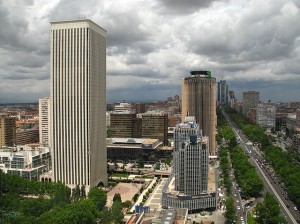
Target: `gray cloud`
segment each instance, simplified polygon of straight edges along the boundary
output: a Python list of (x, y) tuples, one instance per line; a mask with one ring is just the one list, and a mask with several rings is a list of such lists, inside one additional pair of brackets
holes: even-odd
[(89, 18), (107, 30), (107, 88), (109, 100), (125, 100), (162, 99), (180, 93), (181, 78), (188, 75), (190, 70), (211, 70), (217, 79), (225, 78), (233, 88), (239, 91), (250, 89), (260, 90), (263, 97), (281, 100), (295, 99), (299, 95), (300, 53), (300, 2), (296, 1), (273, 0), (272, 4), (267, 1), (254, 0), (250, 1), (228, 0), (203, 1), (193, 0), (182, 1), (178, 0), (149, 0), (139, 1), (107, 0), (99, 1), (95, 0), (87, 1), (84, 5), (81, 0), (40, 1), (36, 0), (28, 1), (6, 1), (0, 0), (0, 29), (4, 32), (0, 32), (0, 102), (22, 102), (35, 101), (39, 98), (50, 95), (49, 88), (50, 21), (84, 18)]
[(157, 0), (158, 5), (157, 8), (161, 11), (165, 13), (176, 14), (182, 14), (191, 13), (197, 11), (201, 8), (206, 8), (210, 6), (214, 1), (218, 1), (216, 0), (184, 0), (186, 1), (178, 0)]

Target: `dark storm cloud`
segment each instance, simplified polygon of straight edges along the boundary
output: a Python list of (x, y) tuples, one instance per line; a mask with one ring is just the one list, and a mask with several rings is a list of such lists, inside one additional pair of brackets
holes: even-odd
[(0, 35), (0, 44), (1, 48), (6, 49), (27, 49), (31, 49), (32, 46), (26, 42), (25, 36), (28, 31), (28, 22), (19, 16), (15, 16), (10, 14), (9, 10), (3, 5), (2, 0), (0, 3), (0, 22), (1, 20), (0, 27), (1, 30)]
[(140, 20), (136, 14), (132, 13), (132, 14), (119, 13), (117, 14), (111, 14), (111, 19), (105, 22), (107, 29), (109, 29), (108, 36), (108, 46), (132, 46), (136, 43), (140, 43), (147, 42), (151, 36), (151, 33), (143, 30), (138, 26), (140, 26), (139, 22)]
[(293, 81), (281, 80), (260, 80), (243, 82), (239, 80), (231, 80), (229, 83), (229, 90), (233, 89), (239, 100), (242, 101), (242, 92), (248, 91), (250, 90), (259, 91), (260, 95), (260, 101), (265, 102), (270, 99), (273, 102), (284, 102), (299, 101), (299, 94), (298, 96), (299, 91), (298, 89), (300, 85), (300, 79), (294, 79)]
[[(299, 74), (299, 63), (300, 27), (298, 24), (300, 20), (299, 7), (298, 9), (293, 2), (278, 1), (272, 2), (273, 4), (267, 8), (262, 6), (257, 8), (258, 4), (250, 4), (243, 14), (239, 16), (234, 16), (235, 20), (227, 16), (221, 22), (218, 16), (216, 21), (210, 20), (211, 24), (207, 25), (205, 21), (198, 26), (194, 26), (190, 32), (191, 40), (188, 44), (190, 51), (208, 58), (212, 63), (212, 69), (216, 69), (223, 73), (239, 72), (242, 73), (256, 68), (265, 69), (269, 69), (276, 74)], [(260, 79), (264, 79), (263, 74)]]
[(131, 77), (129, 76), (135, 77), (146, 78), (150, 79), (165, 78), (169, 77), (169, 75), (167, 74), (163, 74), (154, 70), (154, 69), (145, 68), (141, 68), (137, 67), (139, 68), (133, 68), (129, 71), (112, 71), (108, 72), (108, 75), (111, 76), (119, 76), (123, 77), (126, 76)]
[(107, 96), (111, 99), (117, 99), (121, 100), (126, 99), (124, 100), (129, 99), (133, 101), (139, 101), (144, 100), (142, 101), (161, 100), (165, 99), (169, 96), (173, 96), (179, 94), (180, 96), (181, 89), (180, 82), (175, 85), (169, 84), (160, 84), (156, 83), (150, 84), (149, 83), (141, 85), (136, 85), (130, 88), (122, 87), (124, 88), (112, 89), (108, 90)]
[(158, 6), (159, 7), (163, 6), (163, 12), (166, 13), (166, 12), (172, 14), (182, 14), (191, 13), (197, 11), (201, 8), (206, 8), (210, 6), (214, 2), (218, 0), (157, 0)]
[(49, 79), (49, 75), (45, 74), (39, 74), (38, 72), (32, 73), (32, 71), (20, 71), (19, 74), (17, 70), (15, 74), (3, 75), (2, 74), (3, 79), (16, 80), (28, 80), (26, 79), (33, 80), (47, 80)]

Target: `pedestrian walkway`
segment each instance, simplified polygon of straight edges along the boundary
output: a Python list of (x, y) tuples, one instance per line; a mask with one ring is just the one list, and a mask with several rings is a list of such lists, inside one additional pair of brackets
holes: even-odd
[(152, 186), (156, 183), (157, 179), (156, 177), (155, 177), (145, 190), (141, 193), (138, 199), (134, 205), (130, 210), (130, 212), (134, 212), (135, 210), (135, 206), (141, 204), (141, 203), (143, 199), (143, 197), (150, 188), (152, 188)]

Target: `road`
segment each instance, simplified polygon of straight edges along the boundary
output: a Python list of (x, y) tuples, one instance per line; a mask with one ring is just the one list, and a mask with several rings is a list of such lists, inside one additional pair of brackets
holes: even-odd
[(281, 210), (282, 214), (289, 223), (297, 224), (297, 222), (300, 223), (300, 216), (299, 211), (294, 210), (295, 205), (290, 201), (287, 195), (287, 192), (282, 182), (280, 182), (279, 177), (276, 176), (274, 172), (268, 165), (264, 159), (260, 150), (255, 146), (248, 144), (249, 140), (247, 138), (242, 132), (223, 110), (223, 114), (229, 123), (232, 127), (238, 139), (240, 139), (240, 145), (248, 156), (251, 164), (255, 166), (257, 171), (264, 183), (265, 188), (276, 198), (279, 203)]

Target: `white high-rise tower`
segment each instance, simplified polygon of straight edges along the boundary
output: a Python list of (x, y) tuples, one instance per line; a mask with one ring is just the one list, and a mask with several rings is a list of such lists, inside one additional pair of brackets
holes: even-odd
[(51, 102), (50, 97), (45, 97), (47, 98), (39, 99), (39, 143), (45, 146), (51, 146), (50, 141), (50, 107), (51, 109), (50, 102)]
[(51, 100), (51, 132), (53, 155), (53, 173), (54, 181), (61, 181), (71, 187), (78, 185), (85, 185), (88, 191), (90, 187), (100, 184), (105, 184), (107, 180), (106, 126), (106, 31), (90, 20), (84, 19), (85, 20), (64, 21), (51, 23)]

